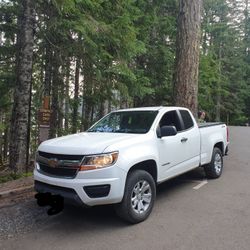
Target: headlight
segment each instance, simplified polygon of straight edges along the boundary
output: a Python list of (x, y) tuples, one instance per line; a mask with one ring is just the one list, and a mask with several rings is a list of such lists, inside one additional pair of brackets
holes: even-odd
[(110, 153), (101, 154), (99, 155), (95, 155), (85, 156), (82, 163), (81, 164), (80, 169), (81, 171), (88, 170), (100, 169), (101, 168), (108, 167), (114, 164), (116, 161), (118, 157), (118, 152), (112, 152)]

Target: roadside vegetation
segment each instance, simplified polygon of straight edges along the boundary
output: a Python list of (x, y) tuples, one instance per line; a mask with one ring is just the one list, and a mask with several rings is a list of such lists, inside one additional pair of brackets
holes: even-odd
[(11, 172), (7, 173), (9, 172), (5, 173), (7, 172), (1, 172), (0, 175), (0, 184), (3, 183), (10, 181), (16, 180), (18, 179), (27, 177), (32, 176), (33, 172), (31, 172), (19, 174)]

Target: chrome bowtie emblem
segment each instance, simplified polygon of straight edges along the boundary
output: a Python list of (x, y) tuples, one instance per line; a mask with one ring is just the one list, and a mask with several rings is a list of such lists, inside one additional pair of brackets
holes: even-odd
[(54, 158), (53, 159), (49, 159), (48, 161), (48, 165), (53, 168), (57, 167), (59, 164), (59, 163), (58, 159)]

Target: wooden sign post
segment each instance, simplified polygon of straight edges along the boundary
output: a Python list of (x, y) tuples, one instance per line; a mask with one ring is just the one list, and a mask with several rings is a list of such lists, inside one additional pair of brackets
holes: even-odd
[(43, 100), (43, 108), (39, 109), (38, 114), (39, 132), (39, 144), (44, 141), (48, 139), (49, 138), (49, 134), (51, 115), (52, 111), (49, 108), (50, 100), (50, 96), (45, 96)]

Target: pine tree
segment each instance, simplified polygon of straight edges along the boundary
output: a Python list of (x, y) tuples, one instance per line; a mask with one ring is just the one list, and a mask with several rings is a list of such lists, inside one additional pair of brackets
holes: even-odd
[(174, 77), (174, 101), (177, 106), (183, 106), (189, 108), (196, 118), (198, 110), (198, 80), (199, 58), (200, 33), (201, 11), (201, 0), (180, 0), (179, 5), (179, 11), (177, 27), (177, 32), (176, 65)]
[(23, 172), (25, 168), (26, 162), (28, 143), (28, 139), (29, 115), (31, 92), (32, 70), (32, 63), (34, 40), (34, 31), (35, 17), (34, 4), (32, 0), (19, 0), (19, 13), (17, 22), (19, 30), (17, 37), (17, 48), (16, 76), (16, 83), (14, 91), (14, 101), (11, 122), (10, 145), (10, 167), (13, 171), (18, 172)]

